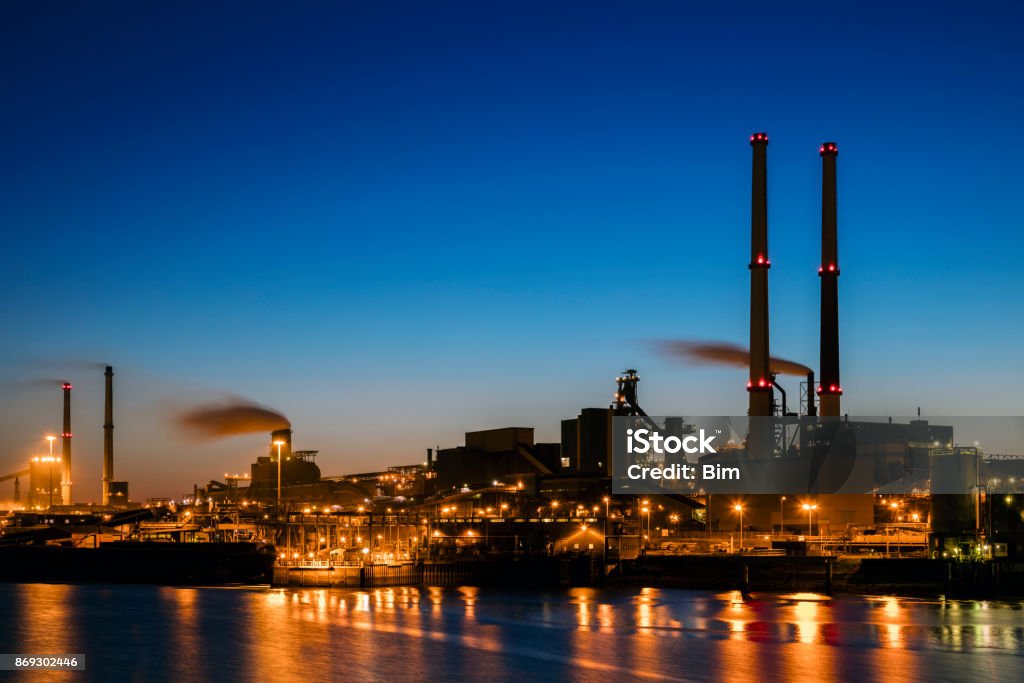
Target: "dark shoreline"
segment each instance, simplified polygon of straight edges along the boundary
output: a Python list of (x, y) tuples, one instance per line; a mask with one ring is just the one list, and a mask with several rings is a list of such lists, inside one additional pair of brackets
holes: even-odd
[(607, 580), (607, 585), (708, 590), (739, 590), (745, 592), (804, 592), (858, 596), (887, 595), (922, 598), (1009, 599), (1024, 597), (1024, 564), (1005, 562), (970, 563), (922, 558), (770, 557), (727, 555), (647, 555)]
[(185, 586), (277, 586), (373, 588), (391, 586), (473, 586), (531, 590), (546, 590), (579, 586), (636, 588), (640, 587), (756, 593), (812, 593), (830, 595), (871, 596), (883, 595), (918, 598), (981, 599), (1024, 598), (1024, 562), (965, 562), (919, 558), (884, 558), (730, 555), (645, 555), (636, 560), (619, 564), (608, 577), (603, 577), (598, 557), (498, 557), (359, 568), (309, 569), (275, 567), (275, 556), (268, 548), (250, 544), (148, 544), (124, 543), (89, 549), (30, 546), (0, 548), (0, 581), (13, 583), (142, 584)]

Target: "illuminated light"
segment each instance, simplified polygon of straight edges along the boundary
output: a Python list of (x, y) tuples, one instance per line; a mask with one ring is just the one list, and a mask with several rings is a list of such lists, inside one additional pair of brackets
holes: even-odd
[(831, 385), (830, 386), (829, 390), (832, 392), (835, 392), (837, 388), (835, 384)]
[(62, 386), (62, 388), (66, 390), (70, 390), (73, 388), (71, 383), (64, 383)]
[(758, 386), (761, 387), (765, 387), (766, 385), (766, 383), (764, 379), (762, 377), (760, 380), (759, 378)]
[(829, 264), (828, 269), (831, 272), (835, 271), (836, 269), (835, 265), (833, 264)]

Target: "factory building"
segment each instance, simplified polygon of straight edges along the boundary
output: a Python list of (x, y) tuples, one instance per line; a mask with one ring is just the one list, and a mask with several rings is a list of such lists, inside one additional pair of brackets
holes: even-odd
[[(315, 459), (319, 452), (315, 450), (292, 450), (292, 429), (279, 429), (271, 432), (267, 455), (258, 457), (256, 462), (251, 464), (249, 477), (225, 475), (226, 482), (213, 480), (203, 487), (196, 487), (193, 493), (193, 500), (244, 500), (266, 503), (276, 503), (279, 496), (283, 505), (302, 504), (355, 507), (369, 500), (380, 492), (373, 479), (369, 480), (364, 476), (348, 477), (323, 477)], [(248, 487), (238, 486), (243, 481), (248, 481)]]
[(52, 506), (61, 504), (61, 487), (64, 468), (62, 457), (58, 456), (36, 456), (31, 459), (29, 465), (29, 483), (28, 506), (33, 509), (40, 508), (47, 509)]
[(1017, 493), (1005, 493), (988, 491), (986, 498), (986, 504), (982, 514), (987, 514), (987, 527), (990, 531), (989, 542), (993, 550), (992, 555), (996, 557), (1005, 556), (1011, 561), (1019, 562), (1024, 560), (1024, 495)]
[(857, 458), (870, 458), (874, 464), (873, 479), (876, 487), (908, 477), (927, 477), (929, 470), (929, 452), (937, 448), (950, 448), (953, 444), (953, 427), (946, 425), (932, 425), (926, 420), (917, 419), (908, 423), (845, 421), (843, 426), (854, 435)]
[(612, 408), (583, 408), (578, 417), (561, 421), (561, 445), (560, 472), (587, 475), (612, 476), (612, 451), (613, 447), (612, 428), (614, 414)]
[(556, 443), (535, 443), (533, 428), (509, 427), (465, 433), (465, 446), (439, 450), (434, 465), (436, 491), (440, 491), (493, 481), (512, 482), (526, 479), (533, 481), (535, 477), (553, 474), (561, 470), (560, 445)]

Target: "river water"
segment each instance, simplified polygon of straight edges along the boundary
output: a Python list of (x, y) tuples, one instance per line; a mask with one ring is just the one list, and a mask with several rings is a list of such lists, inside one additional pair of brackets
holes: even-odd
[(20, 680), (199, 681), (502, 681), (749, 680), (910, 681), (1024, 680), (1024, 602), (926, 601), (895, 598), (827, 598), (814, 594), (760, 595), (744, 602), (739, 594), (657, 589), (571, 589), (547, 592), (507, 591), (470, 588), (447, 589), (389, 588), (367, 590), (0, 584), (0, 653), (85, 654), (86, 672), (20, 673)]

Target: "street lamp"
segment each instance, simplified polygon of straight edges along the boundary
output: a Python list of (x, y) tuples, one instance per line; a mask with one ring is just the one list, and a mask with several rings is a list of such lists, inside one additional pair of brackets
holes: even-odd
[(807, 511), (808, 515), (808, 537), (812, 536), (812, 516), (813, 512), (818, 508), (817, 504), (804, 503), (802, 506), (803, 510)]
[(644, 536), (645, 543), (650, 543), (650, 509), (647, 505), (648, 501), (643, 501), (644, 507), (641, 508), (641, 513), (646, 514), (647, 518), (646, 533)]
[(604, 496), (603, 500), (605, 507), (604, 532), (606, 538), (605, 542), (607, 545), (607, 537), (609, 530), (608, 520), (609, 516), (610, 496)]
[(739, 513), (739, 542), (740, 550), (742, 553), (743, 545), (743, 513), (744, 509), (742, 505), (738, 503), (734, 505), (734, 510)]
[[(897, 512), (899, 504), (893, 501), (888, 504), (892, 511), (892, 518), (893, 516), (892, 524), (896, 523)], [(888, 556), (890, 552), (890, 529), (886, 529), (886, 555)], [(897, 538), (897, 554), (899, 557), (899, 538)]]
[(285, 442), (282, 440), (276, 440), (272, 443), (277, 446), (277, 501), (278, 514), (280, 513), (281, 499), (281, 479), (282, 467), (281, 462), (282, 456), (281, 449)]
[(784, 537), (785, 533), (784, 528), (784, 503), (787, 499), (786, 496), (780, 496), (780, 537)]
[(49, 443), (49, 460), (48, 464), (49, 482), (49, 506), (52, 510), (53, 502), (53, 497), (52, 476), (53, 472), (52, 470), (54, 461), (53, 454), (53, 445), (56, 437), (52, 435), (46, 437), (46, 439)]

